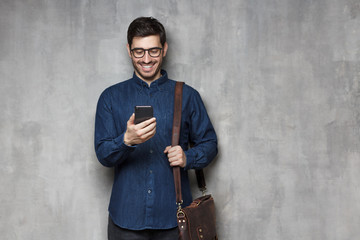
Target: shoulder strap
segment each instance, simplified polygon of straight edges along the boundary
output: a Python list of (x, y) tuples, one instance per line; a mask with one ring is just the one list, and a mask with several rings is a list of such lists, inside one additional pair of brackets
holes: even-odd
[[(181, 123), (182, 100), (182, 96), (183, 82), (176, 82), (175, 92), (174, 107), (173, 123), (172, 136), (172, 141), (171, 145), (174, 146), (179, 145), (179, 139)], [(176, 195), (176, 200), (177, 204), (182, 204), (181, 180), (180, 173), (180, 167), (176, 166), (178, 167), (173, 167), (173, 171), (175, 187)]]
[[(182, 96), (183, 82), (176, 82), (175, 92), (174, 107), (173, 125), (172, 134), (172, 146), (180, 145), (179, 144), (179, 139), (181, 123), (182, 100)], [(173, 167), (174, 181), (175, 185), (176, 197), (176, 201), (178, 205), (182, 205), (181, 179), (180, 174), (180, 167)], [(202, 169), (200, 169), (195, 171), (199, 189), (204, 193), (206, 190), (206, 186), (204, 174)]]

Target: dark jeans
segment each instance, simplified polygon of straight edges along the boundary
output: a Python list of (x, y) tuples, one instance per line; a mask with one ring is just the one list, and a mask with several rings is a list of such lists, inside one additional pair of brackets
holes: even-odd
[(177, 228), (161, 230), (151, 230), (153, 229), (135, 231), (131, 230), (124, 229), (114, 224), (110, 217), (109, 216), (108, 229), (108, 240), (177, 240), (178, 238), (178, 230)]

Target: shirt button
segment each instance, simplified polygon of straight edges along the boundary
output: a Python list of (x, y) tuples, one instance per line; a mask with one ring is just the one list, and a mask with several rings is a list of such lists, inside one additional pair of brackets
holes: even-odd
[(149, 170), (149, 173), (152, 174), (154, 172), (151, 170)]
[(150, 154), (154, 153), (153, 152), (153, 150), (150, 150)]
[(148, 194), (152, 194), (150, 193), (152, 192), (149, 188), (148, 193)]

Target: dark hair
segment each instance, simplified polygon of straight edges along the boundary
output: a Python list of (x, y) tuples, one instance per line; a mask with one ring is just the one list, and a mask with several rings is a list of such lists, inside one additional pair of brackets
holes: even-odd
[(130, 48), (134, 37), (145, 37), (153, 35), (159, 35), (162, 46), (164, 46), (164, 45), (166, 41), (166, 36), (165, 29), (161, 23), (156, 19), (152, 17), (141, 17), (137, 18), (129, 25), (127, 34), (127, 38)]

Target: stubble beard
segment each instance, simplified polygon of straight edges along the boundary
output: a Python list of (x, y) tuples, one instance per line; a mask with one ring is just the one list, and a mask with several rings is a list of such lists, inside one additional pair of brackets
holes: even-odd
[(132, 59), (132, 63), (135, 71), (140, 78), (146, 81), (152, 82), (153, 81), (157, 80), (157, 78), (156, 77), (161, 70), (162, 60), (160, 60), (157, 62), (157, 66), (155, 70), (152, 75), (147, 75), (143, 74), (140, 64), (139, 64), (133, 60)]

